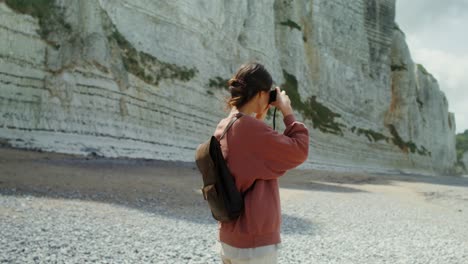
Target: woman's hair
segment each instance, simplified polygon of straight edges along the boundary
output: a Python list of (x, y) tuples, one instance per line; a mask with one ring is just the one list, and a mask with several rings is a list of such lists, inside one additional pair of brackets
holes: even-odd
[(230, 108), (234, 106), (237, 108), (241, 107), (245, 104), (259, 92), (262, 91), (269, 91), (273, 83), (272, 77), (262, 64), (254, 62), (250, 62), (240, 66), (239, 68), (232, 78), (228, 81), (229, 91), (231, 96), (227, 101), (227, 106)]

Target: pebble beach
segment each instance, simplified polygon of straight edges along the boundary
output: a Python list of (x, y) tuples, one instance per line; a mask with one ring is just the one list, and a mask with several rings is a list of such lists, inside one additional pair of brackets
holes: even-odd
[[(200, 193), (201, 177), (193, 164), (159, 161), (93, 158), (1, 148), (0, 153), (0, 263), (221, 263), (216, 247), (217, 225)], [(391, 175), (350, 172), (332, 172), (308, 170), (293, 170), (280, 179), (282, 211), (282, 241), (278, 263), (468, 263), (468, 178), (448, 176)]]

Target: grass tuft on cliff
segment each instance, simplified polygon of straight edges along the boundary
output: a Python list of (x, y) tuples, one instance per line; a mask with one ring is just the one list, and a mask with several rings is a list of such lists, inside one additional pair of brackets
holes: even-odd
[(227, 88), (229, 79), (225, 79), (219, 76), (217, 76), (217, 77), (209, 79), (209, 84), (207, 85), (211, 88), (223, 89)]
[(406, 64), (396, 65), (398, 64), (393, 64), (391, 65), (391, 69), (392, 73), (394, 71), (407, 71), (407, 67)]
[(425, 75), (427, 75), (432, 76), (422, 64), (417, 64), (417, 66), (418, 70), (424, 74)]
[(404, 36), (405, 34), (401, 29), (397, 23), (394, 23), (393, 29), (398, 31), (402, 33)]
[(400, 148), (403, 152), (408, 153), (408, 149), (412, 153), (416, 153), (416, 152), (420, 155), (427, 156), (431, 156), (431, 152), (429, 151), (423, 146), (422, 145), (420, 149), (414, 142), (410, 141), (405, 141), (401, 138), (394, 125), (392, 124), (391, 124), (387, 126), (389, 128), (391, 135), (392, 133), (393, 138), (391, 139), (394, 144)]
[(50, 16), (51, 9), (54, 8), (55, 0), (6, 0), (5, 3), (12, 9), (18, 12), (42, 19)]
[(286, 21), (280, 22), (281, 25), (290, 27), (292, 29), (296, 29), (300, 31), (302, 30), (301, 26), (299, 25), (295, 22), (289, 19)]
[[(381, 140), (385, 140), (388, 141), (388, 137), (387, 137), (381, 133), (368, 129), (358, 128), (356, 132), (358, 136), (362, 134), (363, 134), (367, 137), (370, 142), (377, 142)], [(352, 127), (351, 131), (354, 133), (356, 129), (356, 127)]]
[(298, 90), (298, 82), (295, 76), (283, 70), (283, 75), (285, 79), (285, 83), (280, 86), (284, 89), (288, 95), (291, 101), (292, 107), (296, 109), (302, 113), (305, 118), (311, 120), (313, 124), (314, 129), (316, 128), (325, 133), (329, 133), (343, 136), (342, 128), (346, 126), (334, 120), (341, 115), (334, 112), (329, 108), (317, 101), (316, 96), (312, 96), (308, 98), (305, 102), (302, 101)]
[(162, 79), (177, 79), (185, 82), (191, 80), (199, 71), (195, 68), (190, 68), (161, 61), (155, 57), (147, 53), (141, 51), (137, 51), (135, 47), (114, 27), (112, 34), (108, 37), (110, 41), (115, 41), (121, 50), (123, 64), (126, 70), (145, 82), (152, 85), (158, 85)]

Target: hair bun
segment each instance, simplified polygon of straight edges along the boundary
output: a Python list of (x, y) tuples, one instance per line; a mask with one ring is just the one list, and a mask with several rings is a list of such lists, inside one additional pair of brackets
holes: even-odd
[(243, 80), (239, 79), (233, 78), (229, 80), (229, 86), (237, 87), (241, 88), (241, 89), (246, 87), (246, 83)]

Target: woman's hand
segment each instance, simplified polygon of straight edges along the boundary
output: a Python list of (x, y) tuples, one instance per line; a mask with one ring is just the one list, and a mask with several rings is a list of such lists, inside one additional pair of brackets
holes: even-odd
[(292, 107), (291, 106), (291, 102), (289, 97), (284, 90), (282, 92), (279, 87), (276, 87), (277, 94), (276, 101), (272, 102), (271, 105), (276, 107), (282, 112), (283, 116), (286, 116), (293, 113)]

